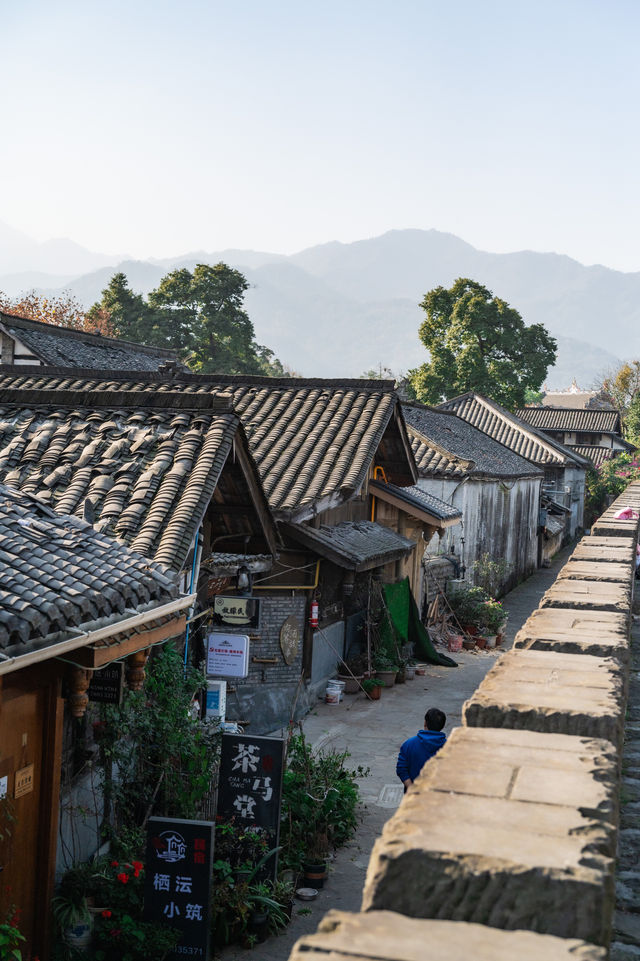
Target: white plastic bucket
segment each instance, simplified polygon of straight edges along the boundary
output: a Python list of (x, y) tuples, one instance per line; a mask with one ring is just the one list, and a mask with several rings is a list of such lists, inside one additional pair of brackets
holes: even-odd
[(325, 703), (330, 704), (338, 704), (340, 700), (340, 693), (339, 689), (328, 686), (325, 692)]

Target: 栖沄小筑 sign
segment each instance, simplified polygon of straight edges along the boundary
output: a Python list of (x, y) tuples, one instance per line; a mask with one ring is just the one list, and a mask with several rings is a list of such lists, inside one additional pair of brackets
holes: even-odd
[[(282, 788), (284, 739), (251, 735), (222, 734), (222, 741), (218, 785), (217, 818), (227, 821), (233, 819), (234, 823), (263, 835), (272, 851), (278, 846)], [(275, 877), (276, 867), (276, 855), (267, 861), (263, 875)]]
[(248, 676), (249, 664), (249, 637), (246, 635), (212, 632), (207, 635), (207, 653), (206, 674), (211, 677), (229, 677), (242, 678)]
[(146, 921), (163, 922), (181, 932), (180, 940), (175, 949), (166, 956), (169, 961), (184, 961), (185, 957), (208, 961), (211, 893), (214, 835), (213, 822), (153, 817), (148, 820), (147, 832), (144, 897), (144, 914)]

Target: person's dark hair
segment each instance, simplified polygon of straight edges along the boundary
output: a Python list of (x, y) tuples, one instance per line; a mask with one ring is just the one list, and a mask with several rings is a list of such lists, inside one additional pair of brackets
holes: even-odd
[(444, 712), (436, 708), (430, 708), (425, 715), (425, 725), (427, 730), (434, 731), (441, 731), (445, 725), (446, 721), (446, 716)]

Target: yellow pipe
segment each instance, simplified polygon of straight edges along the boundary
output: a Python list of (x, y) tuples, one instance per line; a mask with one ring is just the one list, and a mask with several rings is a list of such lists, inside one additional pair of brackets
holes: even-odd
[(310, 586), (296, 585), (282, 585), (278, 584), (274, 585), (265, 585), (263, 586), (257, 585), (253, 587), (253, 591), (270, 589), (279, 590), (287, 590), (291, 589), (300, 590), (315, 590), (318, 585), (319, 579), (320, 559), (318, 559), (316, 563), (316, 567), (314, 583)]
[[(373, 474), (373, 480), (378, 479), (378, 471), (380, 472), (383, 478), (385, 483), (388, 483), (384, 469), (382, 466), (375, 466)], [(375, 518), (375, 508), (376, 500), (375, 495), (372, 495), (371, 522), (374, 522)]]

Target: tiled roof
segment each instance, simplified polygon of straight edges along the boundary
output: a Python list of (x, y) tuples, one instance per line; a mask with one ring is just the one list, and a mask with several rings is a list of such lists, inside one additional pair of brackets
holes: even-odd
[(474, 476), (507, 477), (511, 478), (537, 475), (540, 471), (529, 462), (454, 413), (415, 404), (403, 404), (403, 410), (420, 476), (436, 476), (455, 477)]
[(438, 409), (451, 411), (487, 435), (528, 461), (541, 467), (557, 465), (562, 466), (572, 462), (586, 467), (584, 459), (573, 453), (570, 449), (555, 441), (509, 412), (494, 401), (473, 392), (470, 392), (440, 404)]
[(239, 419), (227, 404), (207, 395), (116, 392), (32, 391), (0, 391), (0, 480), (27, 493), (36, 493), (60, 515), (83, 516), (87, 503), (95, 528), (129, 545), (135, 552), (180, 570), (212, 496), (239, 429)]
[(162, 364), (177, 362), (177, 353), (172, 350), (147, 346), (131, 342), (56, 326), (0, 312), (0, 328), (23, 343), (43, 364), (68, 368), (150, 371), (157, 371)]
[(360, 571), (383, 565), (406, 555), (415, 547), (415, 543), (391, 529), (370, 521), (350, 521), (331, 526), (323, 526), (316, 528), (299, 524), (287, 524), (286, 529), (294, 538), (320, 555), (326, 557), (343, 568)]
[(411, 513), (410, 507), (420, 513), (426, 513), (440, 520), (454, 520), (462, 517), (461, 511), (437, 497), (415, 485), (402, 488), (392, 484), (387, 484), (372, 480), (370, 484), (370, 490), (373, 495), (378, 491), (387, 491), (396, 498), (404, 502), (410, 510), (406, 512)]
[(545, 406), (530, 406), (518, 410), (517, 415), (529, 425), (542, 430), (554, 430), (574, 432), (601, 432), (619, 434), (621, 430), (619, 411), (587, 408), (575, 409)]
[(614, 451), (610, 448), (597, 446), (575, 445), (570, 448), (590, 461), (596, 468), (602, 464), (611, 459), (615, 454), (622, 453), (622, 451)]
[(127, 391), (143, 394), (171, 391), (212, 394), (231, 403), (241, 418), (271, 508), (283, 518), (302, 521), (316, 512), (344, 501), (358, 491), (366, 478), (374, 457), (384, 466), (389, 479), (402, 485), (416, 482), (417, 474), (392, 382), (355, 380), (347, 381), (175, 374), (171, 379), (153, 373), (142, 378), (134, 374), (56, 371), (30, 368), (9, 368), (0, 366), (0, 388), (70, 389), (97, 392)]
[(98, 531), (79, 518), (58, 515), (35, 497), (2, 484), (0, 488), (0, 655), (13, 657), (41, 649), (63, 640), (76, 629), (99, 621), (114, 624), (131, 616), (131, 609), (166, 603), (179, 596), (175, 575)]

